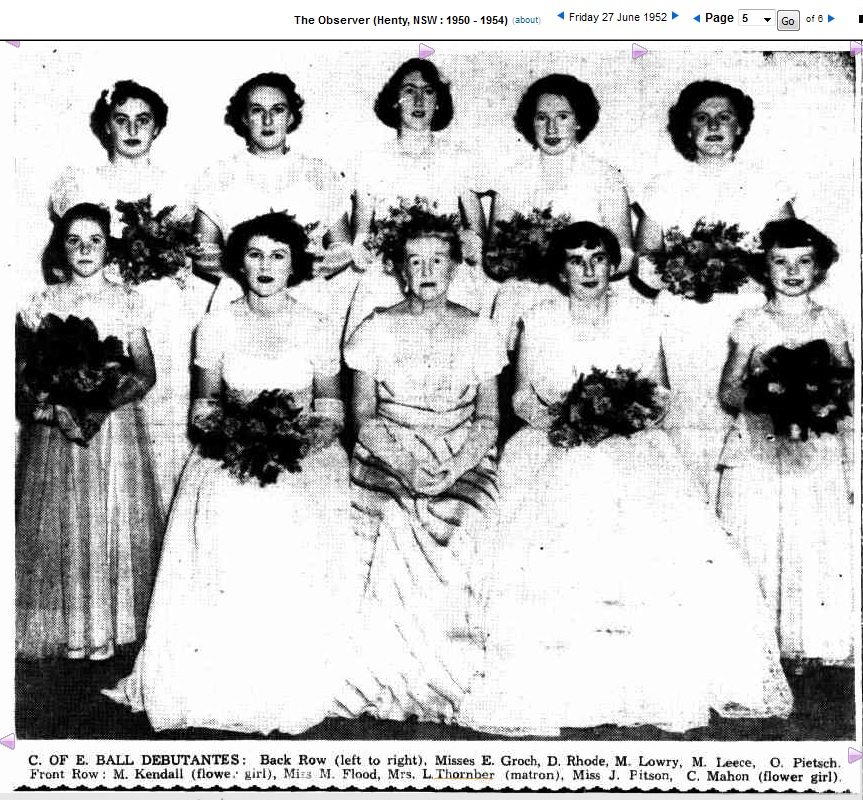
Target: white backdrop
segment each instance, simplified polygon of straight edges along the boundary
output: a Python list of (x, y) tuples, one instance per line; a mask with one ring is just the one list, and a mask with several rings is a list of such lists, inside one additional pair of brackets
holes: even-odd
[[(552, 71), (571, 73), (591, 84), (602, 106), (600, 122), (583, 146), (621, 169), (635, 202), (652, 176), (680, 158), (666, 133), (667, 111), (684, 85), (696, 79), (714, 79), (731, 83), (754, 97), (756, 117), (740, 156), (776, 171), (796, 190), (796, 211), (836, 240), (843, 256), (821, 293), (851, 319), (859, 317), (858, 274), (860, 229), (858, 156), (861, 138), (856, 126), (854, 62), (843, 53), (678, 50), (672, 43), (635, 62), (628, 55), (628, 44), (512, 43), (451, 43), (439, 44), (433, 60), (454, 89), (455, 118), (445, 134), (469, 148), (478, 163), (503, 163), (526, 144), (511, 125), (520, 94), (533, 79)], [(377, 93), (394, 68), (417, 52), (414, 42), (206, 43), (29, 43), (16, 54), (13, 98), (15, 186), (13, 243), (5, 253), (20, 297), (40, 287), (39, 257), (50, 232), (46, 206), (50, 184), (67, 165), (99, 164), (106, 155), (89, 129), (89, 114), (102, 89), (128, 77), (157, 90), (169, 105), (169, 124), (154, 146), (153, 158), (191, 181), (203, 168), (244, 145), (222, 119), (228, 99), (241, 82), (263, 70), (288, 72), (306, 101), (303, 124), (290, 138), (291, 145), (345, 167), (354, 152), (394, 133), (380, 124), (371, 110)]]

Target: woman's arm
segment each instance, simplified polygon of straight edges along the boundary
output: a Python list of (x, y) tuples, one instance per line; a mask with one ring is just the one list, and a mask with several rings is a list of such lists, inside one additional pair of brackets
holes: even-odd
[(193, 425), (207, 417), (219, 404), (222, 390), (222, 372), (220, 367), (204, 368), (196, 366), (194, 372), (193, 398), (190, 411), (191, 421)]
[(631, 264), (623, 262), (627, 258), (631, 259), (633, 252), (633, 242), (630, 211), (630, 201), (625, 187), (621, 183), (615, 190), (603, 198), (601, 212), (608, 228), (616, 237), (619, 243), (623, 259), (620, 266), (621, 270), (627, 270)]
[(222, 273), (222, 260), (223, 236), (220, 228), (200, 209), (196, 212), (193, 224), (193, 233), (198, 243), (197, 247), (192, 251), (192, 257), (195, 268), (201, 273), (215, 277), (220, 277)]
[(529, 332), (525, 331), (521, 338), (521, 342), (516, 359), (515, 386), (512, 401), (513, 409), (516, 415), (527, 422), (531, 427), (545, 431), (549, 430), (553, 422), (549, 409), (550, 404), (541, 398), (534, 385), (533, 378), (529, 365), (533, 359)]
[(324, 375), (315, 373), (313, 381), (314, 409), (315, 415), (318, 419), (318, 424), (314, 431), (313, 450), (323, 449), (333, 443), (343, 431), (345, 422), (344, 405), (340, 397), (340, 378), (339, 374), (331, 375)]
[(719, 386), (719, 403), (727, 411), (736, 414), (744, 409), (746, 394), (743, 384), (747, 374), (751, 352), (741, 346), (734, 338), (730, 338), (727, 358), (723, 368)]

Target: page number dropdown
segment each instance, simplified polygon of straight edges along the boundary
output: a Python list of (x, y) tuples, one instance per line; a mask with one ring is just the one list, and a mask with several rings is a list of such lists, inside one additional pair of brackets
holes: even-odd
[(769, 9), (740, 9), (738, 19), (740, 25), (744, 25), (755, 26), (759, 25), (764, 26), (771, 26), (775, 25), (776, 15), (776, 11)]

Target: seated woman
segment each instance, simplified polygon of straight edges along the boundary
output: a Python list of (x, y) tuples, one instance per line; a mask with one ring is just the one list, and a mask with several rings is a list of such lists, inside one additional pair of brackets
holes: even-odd
[(198, 330), (195, 362), (198, 375), (193, 415), (198, 428), (229, 398), (245, 404), (269, 389), (291, 393), (295, 405), (320, 417), (309, 453), (300, 462), (300, 471), (283, 471), (268, 485), (238, 477), (218, 460), (194, 452), (182, 477), (169, 521), (164, 550), (147, 625), (147, 640), (130, 675), (105, 694), (147, 714), (155, 730), (202, 727), (235, 731), (299, 733), (324, 718), (341, 683), (352, 624), (347, 611), (359, 605), (358, 557), (350, 527), (347, 458), (336, 438), (344, 417), (338, 394), (339, 346), (324, 320), (288, 295), (288, 288), (312, 276), (303, 228), (284, 214), (268, 214), (237, 225), (226, 246), (227, 265), (242, 282), (246, 296), (207, 315)]
[[(518, 360), (515, 410), (528, 424), (508, 442), (501, 462), (501, 525), (497, 546), (482, 553), (488, 575), (487, 648), (484, 678), (475, 682), (456, 718), (461, 725), (512, 735), (558, 735), (563, 727), (648, 724), (679, 731), (708, 724), (710, 710), (733, 717), (787, 716), (791, 710), (791, 695), (779, 664), (775, 633), (752, 574), (709, 510), (701, 504), (685, 468), (662, 430), (650, 425), (629, 435), (613, 435), (566, 447), (549, 431), (576, 425), (578, 418), (552, 409), (593, 366), (613, 377), (620, 366), (654, 381), (655, 410), (660, 410), (665, 382), (657, 321), (652, 305), (630, 291), (609, 292), (609, 277), (619, 262), (620, 248), (609, 230), (581, 221), (553, 235), (548, 256), (549, 277), (560, 291), (558, 302), (535, 309), (528, 317)], [(639, 411), (628, 405), (612, 406), (611, 394), (588, 394), (594, 408), (618, 410), (618, 417)]]
[(507, 358), (491, 322), (447, 300), (447, 291), (462, 252), (454, 218), (423, 212), (406, 221), (387, 255), (397, 267), (407, 297), (400, 303), (367, 318), (345, 346), (345, 361), (355, 372), (354, 411), (358, 439), (351, 463), (351, 488), (355, 530), (368, 549), (370, 564), (366, 590), (366, 611), (382, 642), (394, 636), (409, 659), (396, 680), (384, 684), (382, 691), (345, 705), (398, 720), (411, 715), (434, 721), (451, 718), (482, 656), (482, 637), (477, 630), (477, 600), (473, 576), (475, 547), (494, 532), (498, 496), (494, 447), (498, 420), (496, 378)]

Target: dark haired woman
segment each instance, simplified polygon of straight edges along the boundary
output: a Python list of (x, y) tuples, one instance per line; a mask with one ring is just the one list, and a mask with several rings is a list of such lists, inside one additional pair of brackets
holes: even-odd
[(852, 368), (849, 333), (838, 314), (814, 301), (809, 293), (821, 283), (838, 254), (832, 241), (814, 227), (798, 219), (769, 222), (759, 236), (765, 259), (757, 277), (764, 285), (769, 300), (759, 308), (746, 310), (734, 324), (720, 389), (721, 402), (738, 418), (720, 459), (723, 469), (720, 486), (719, 507), (721, 517), (746, 551), (775, 617), (782, 655), (792, 660), (817, 659), (829, 664), (851, 665), (854, 639), (854, 555), (860, 544), (852, 525), (853, 420), (841, 420), (839, 434), (810, 434), (806, 440), (793, 440), (774, 430), (769, 417), (746, 409), (746, 379), (764, 368), (764, 361), (775, 347), (797, 348), (815, 341), (826, 342), (835, 365)]
[(505, 353), (490, 320), (448, 300), (448, 289), (460, 259), (460, 240), (454, 218), (419, 212), (403, 225), (392, 251), (385, 254), (404, 283), (406, 299), (390, 308), (375, 313), (362, 323), (345, 347), (345, 361), (355, 372), (354, 401), (357, 441), (351, 464), (352, 503), (356, 533), (370, 550), (371, 562), (366, 591), (367, 611), (374, 622), (400, 642), (410, 657), (368, 702), (367, 709), (382, 717), (404, 719), (413, 714), (424, 720), (450, 719), (478, 665), (482, 647), (473, 574), (473, 552), (494, 528), (498, 495), (494, 454), (498, 416), (496, 378), (505, 362)]
[[(52, 189), (51, 204), (53, 213), (60, 216), (73, 204), (85, 201), (103, 203), (111, 213), (112, 235), (119, 237), (124, 229), (120, 213), (116, 208), (118, 201), (134, 202), (150, 197), (153, 214), (168, 206), (176, 206), (172, 216), (191, 218), (192, 210), (187, 200), (187, 190), (173, 171), (162, 168), (150, 160), (151, 146), (167, 125), (168, 106), (156, 92), (131, 80), (116, 82), (110, 91), (103, 91), (91, 114), (89, 126), (108, 154), (108, 162), (96, 168), (67, 170)], [(155, 359), (158, 381), (143, 403), (152, 444), (161, 506), (166, 513), (190, 449), (187, 430), (191, 378), (190, 371), (192, 332), (202, 317), (212, 292), (211, 286), (182, 268), (176, 277), (150, 280), (136, 286), (148, 308), (148, 332)], [(106, 273), (110, 280), (119, 283), (123, 280), (115, 264), (111, 265)]]
[[(39, 292), (19, 317), (28, 331), (35, 331), (48, 314), (92, 320), (101, 339), (114, 335), (128, 348), (135, 370), (124, 379), (109, 402), (111, 411), (88, 411), (85, 426), (62, 405), (47, 405), (42, 397), (21, 397), (28, 419), (23, 419), (16, 479), (16, 653), (26, 658), (63, 657), (101, 660), (112, 656), (115, 646), (135, 642), (142, 635), (159, 552), (162, 523), (156, 502), (153, 468), (142, 411), (138, 403), (155, 382), (155, 371), (145, 329), (145, 314), (139, 295), (103, 277), (109, 254), (109, 210), (88, 203), (71, 207), (55, 225), (47, 258), (64, 280)], [(18, 352), (18, 378), (22, 377), (26, 350)]]
[(269, 72), (257, 75), (241, 85), (230, 99), (224, 120), (245, 142), (245, 148), (208, 169), (199, 180), (196, 191), (196, 231), (202, 243), (196, 262), (197, 270), (220, 282), (210, 308), (222, 307), (243, 294), (240, 285), (222, 270), (223, 247), (231, 228), (253, 215), (274, 211), (291, 214), (304, 228), (309, 238), (309, 252), (314, 258), (314, 279), (295, 288), (291, 293), (332, 320), (341, 330), (358, 277), (352, 270), (343, 269), (351, 260), (348, 216), (350, 209), (349, 191), (343, 176), (320, 159), (307, 156), (291, 147), (288, 138), (302, 123), (304, 102), (292, 80), (286, 74)]
[(336, 439), (344, 418), (338, 390), (339, 353), (337, 340), (323, 318), (292, 298), (287, 289), (312, 276), (304, 229), (286, 215), (272, 213), (237, 225), (227, 243), (226, 266), (244, 284), (245, 297), (207, 314), (198, 331), (196, 353), (197, 385), (193, 416), (204, 420), (226, 395), (249, 401), (263, 391), (278, 389), (291, 393), (301, 407), (322, 417), (316, 440), (297, 473), (282, 472), (274, 484), (262, 486), (253, 478), (244, 483), (218, 461), (194, 453), (184, 473), (168, 524), (164, 551), (147, 626), (147, 639), (131, 675), (106, 694), (145, 712), (156, 730), (201, 726), (241, 732), (300, 732), (326, 717), (346, 669), (342, 648), (348, 647), (348, 610), (357, 607), (361, 589), (349, 516), (347, 457)]
[(381, 148), (373, 148), (360, 153), (353, 169), (355, 205), (354, 225), (357, 257), (368, 267), (351, 304), (345, 338), (376, 308), (392, 306), (404, 299), (399, 281), (388, 266), (383, 268), (361, 247), (375, 220), (388, 215), (392, 207), (398, 207), (400, 198), (413, 202), (417, 196), (436, 204), (437, 213), (457, 215), (464, 223), (460, 231), (465, 258), (457, 267), (449, 292), (452, 301), (484, 316), (489, 316), (497, 287), (483, 272), (480, 265), (483, 212), (475, 191), (474, 169), (468, 154), (437, 134), (449, 126), (453, 117), (453, 101), (449, 84), (442, 79), (436, 66), (430, 61), (414, 58), (401, 64), (381, 89), (374, 106), (375, 114), (384, 125), (395, 130), (396, 135)]
[(548, 434), (555, 420), (551, 407), (594, 367), (613, 373), (619, 367), (632, 369), (664, 386), (658, 319), (651, 304), (630, 291), (609, 292), (609, 280), (618, 264), (619, 250), (611, 233), (589, 222), (579, 222), (552, 235), (548, 256), (559, 292), (557, 302), (535, 308), (527, 317), (519, 353), (514, 409), (527, 424), (507, 443), (501, 461), (501, 523), (497, 546), (482, 554), (489, 573), (485, 678), (476, 681), (457, 716), (458, 724), (511, 735), (558, 735), (562, 727), (650, 724), (677, 731), (707, 725), (711, 709), (732, 717), (786, 716), (791, 710), (791, 696), (779, 664), (772, 625), (750, 570), (710, 512), (698, 500), (682, 462), (662, 430), (654, 426), (632, 434), (567, 448), (552, 443)]
[[(550, 74), (532, 83), (523, 94), (514, 117), (515, 128), (532, 148), (532, 153), (525, 149), (514, 163), (510, 161), (502, 165), (505, 169), (494, 187), (496, 194), (490, 222), (490, 247), (494, 246), (495, 220), (509, 220), (515, 210), (529, 215), (533, 209), (543, 210), (550, 207), (554, 215), (566, 214), (573, 220), (590, 220), (612, 231), (622, 250), (623, 271), (627, 270), (632, 254), (632, 237), (628, 195), (619, 170), (597, 159), (584, 150), (583, 144), (599, 121), (600, 106), (591, 86), (567, 74)], [(519, 280), (509, 281), (502, 287), (495, 304), (494, 317), (507, 338), (510, 351), (514, 348), (521, 320), (530, 307), (550, 298), (547, 289), (527, 265)]]
[[(656, 273), (650, 254), (664, 249), (668, 233), (673, 227), (688, 237), (699, 220), (737, 225), (749, 244), (767, 220), (792, 216), (790, 193), (779, 180), (739, 155), (754, 119), (754, 101), (736, 87), (714, 81), (697, 81), (686, 86), (669, 112), (668, 132), (680, 157), (675, 168), (656, 176), (641, 202), (645, 215), (638, 226), (639, 282), (647, 295), (654, 295), (665, 285)], [(666, 424), (670, 435), (704, 491), (705, 501), (715, 503), (718, 475), (716, 468), (718, 452), (731, 420), (718, 406), (716, 388), (727, 349), (727, 332), (742, 309), (759, 304), (761, 295), (753, 281), (745, 283), (736, 295), (717, 292), (707, 301), (698, 302), (663, 290), (656, 301), (665, 321), (663, 336), (669, 379), (674, 395)]]

